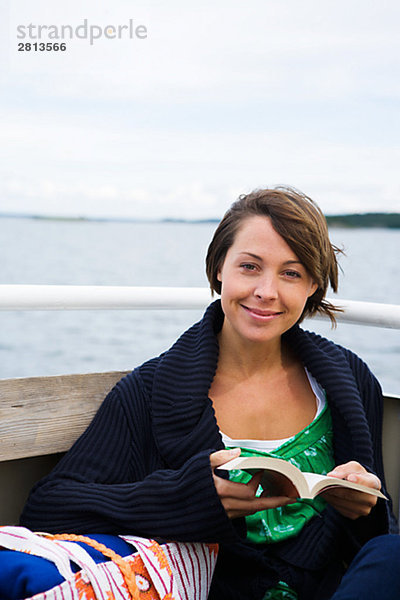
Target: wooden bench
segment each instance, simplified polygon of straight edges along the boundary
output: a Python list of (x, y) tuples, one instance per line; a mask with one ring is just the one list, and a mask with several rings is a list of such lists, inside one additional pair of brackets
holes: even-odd
[(126, 374), (125, 372), (89, 373), (88, 374), (9, 379), (0, 380), (0, 524), (13, 524), (17, 522), (24, 503), (33, 484), (50, 471), (62, 455), (88, 426), (101, 403), (114, 384)]
[[(126, 374), (125, 372), (108, 372), (79, 375), (70, 375), (0, 380), (0, 525), (17, 523), (19, 515), (29, 492), (34, 483), (51, 470), (64, 452), (68, 450), (74, 441), (87, 427), (105, 396), (118, 380)], [(386, 396), (384, 408), (384, 461), (389, 491), (393, 499), (395, 511), (398, 517), (400, 478), (400, 397)]]

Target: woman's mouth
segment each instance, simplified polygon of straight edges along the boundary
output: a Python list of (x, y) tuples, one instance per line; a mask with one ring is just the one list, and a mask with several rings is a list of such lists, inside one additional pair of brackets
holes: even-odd
[(265, 309), (263, 310), (258, 308), (254, 308), (243, 305), (241, 305), (244, 310), (255, 319), (263, 321), (269, 321), (275, 318), (281, 316), (282, 312)]

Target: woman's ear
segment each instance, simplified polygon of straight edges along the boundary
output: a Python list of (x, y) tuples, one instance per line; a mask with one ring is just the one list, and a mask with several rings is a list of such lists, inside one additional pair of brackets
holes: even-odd
[(316, 292), (318, 288), (318, 284), (317, 283), (313, 281), (311, 285), (310, 291), (308, 295), (308, 299), (309, 298)]
[(221, 271), (222, 270), (218, 270), (217, 275), (217, 280), (220, 282), (222, 282)]

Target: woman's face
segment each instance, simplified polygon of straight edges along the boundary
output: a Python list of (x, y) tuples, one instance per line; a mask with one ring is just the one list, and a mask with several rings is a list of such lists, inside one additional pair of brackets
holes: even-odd
[(243, 341), (258, 342), (269, 342), (278, 338), (295, 324), (301, 315), (307, 300), (316, 290), (317, 286), (302, 264), (286, 242), (273, 228), (270, 218), (261, 216), (251, 216), (244, 220), (237, 233), (233, 244), (228, 251), (221, 269), (218, 273), (218, 279), (221, 283), (221, 301), (225, 317), (223, 330)]

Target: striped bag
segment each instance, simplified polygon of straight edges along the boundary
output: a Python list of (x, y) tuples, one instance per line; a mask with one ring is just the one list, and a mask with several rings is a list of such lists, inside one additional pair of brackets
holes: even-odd
[[(160, 545), (156, 541), (134, 536), (120, 536), (122, 540), (133, 546), (135, 551), (123, 558), (104, 545), (86, 536), (66, 535), (53, 535), (41, 533), (34, 533), (23, 527), (6, 526), (0, 528), (0, 548), (20, 552), (47, 559), (56, 566), (64, 581), (53, 588), (25, 597), (34, 600), (206, 600), (209, 590), (218, 552), (218, 545), (212, 544), (171, 542)], [(83, 543), (96, 549), (111, 560), (97, 563), (78, 542)], [(7, 578), (7, 566), (6, 553), (0, 552), (0, 571)], [(71, 567), (71, 562), (80, 567), (76, 573)]]

